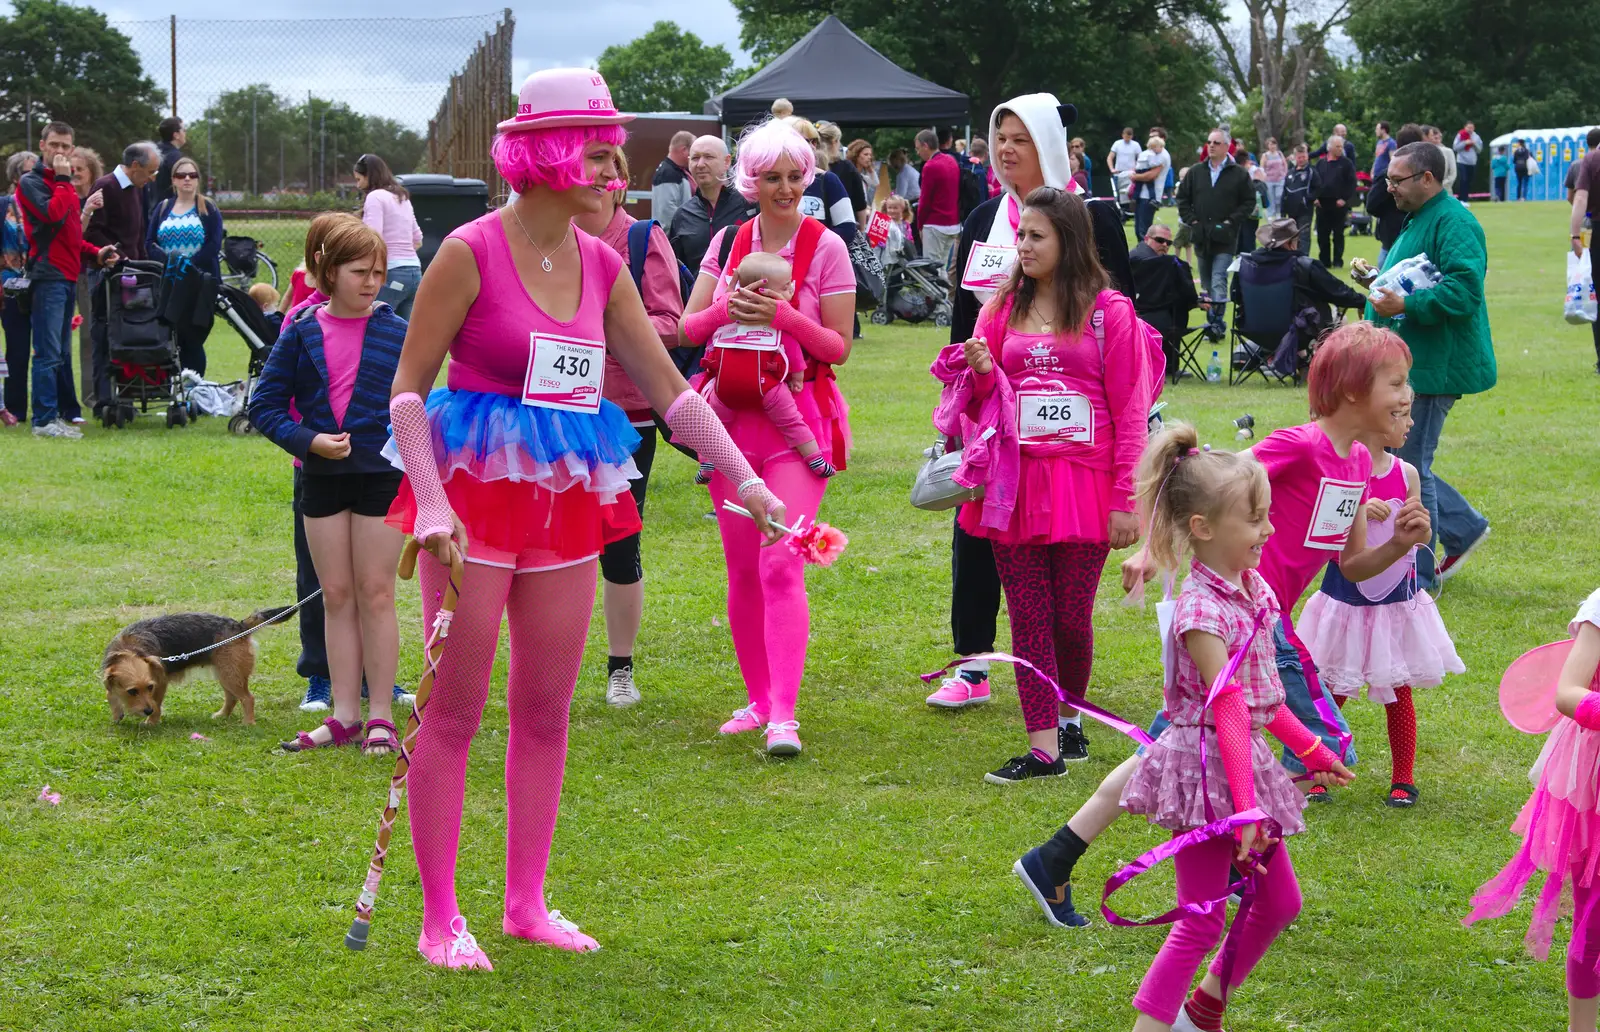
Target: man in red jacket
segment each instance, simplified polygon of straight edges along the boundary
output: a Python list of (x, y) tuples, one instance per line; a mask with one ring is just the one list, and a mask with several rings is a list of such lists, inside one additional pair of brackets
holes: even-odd
[(921, 192), (917, 210), (924, 258), (935, 260), (946, 267), (960, 237), (962, 226), (959, 210), (960, 167), (950, 152), (938, 150), (938, 138), (934, 131), (924, 129), (915, 138), (916, 151), (924, 163), (921, 172)]
[(28, 246), (27, 267), (32, 284), (31, 293), (33, 352), (32, 370), (32, 431), (35, 436), (69, 439), (81, 438), (83, 433), (59, 418), (57, 375), (64, 348), (69, 346), (77, 280), (85, 261), (104, 265), (118, 260), (115, 246), (97, 247), (83, 239), (79, 199), (71, 181), (71, 154), (74, 148), (74, 130), (62, 121), (45, 125), (40, 141), (41, 161), (23, 177), (15, 193)]

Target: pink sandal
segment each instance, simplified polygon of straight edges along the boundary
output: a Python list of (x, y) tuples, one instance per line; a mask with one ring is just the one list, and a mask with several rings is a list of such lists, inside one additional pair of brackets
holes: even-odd
[(354, 743), (360, 735), (364, 725), (360, 719), (350, 725), (344, 725), (335, 718), (330, 717), (323, 720), (323, 725), (329, 728), (331, 736), (328, 742), (319, 743), (306, 731), (297, 732), (294, 740), (281, 742), (280, 747), (286, 752), (306, 751), (326, 747), (336, 747)]
[[(372, 718), (365, 723), (366, 733), (361, 745), (362, 756), (385, 756), (394, 754), (398, 750), (399, 738), (394, 723), (380, 718)], [(387, 732), (384, 737), (374, 738), (372, 733), (379, 730)]]

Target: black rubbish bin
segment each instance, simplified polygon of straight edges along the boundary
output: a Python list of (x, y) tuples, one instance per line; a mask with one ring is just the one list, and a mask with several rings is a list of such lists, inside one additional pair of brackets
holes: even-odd
[(416, 218), (424, 236), (423, 244), (417, 251), (424, 270), (443, 241), (453, 230), (485, 214), (489, 209), (488, 185), (480, 179), (457, 178), (441, 174), (413, 173), (397, 176), (397, 180), (410, 194)]

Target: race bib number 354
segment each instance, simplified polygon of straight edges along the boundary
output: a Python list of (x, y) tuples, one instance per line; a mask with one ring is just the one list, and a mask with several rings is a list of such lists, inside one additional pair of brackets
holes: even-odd
[(530, 337), (530, 355), (522, 401), (526, 405), (593, 414), (599, 411), (604, 377), (605, 349), (602, 342), (544, 334), (532, 333)]
[(983, 242), (973, 243), (960, 285), (965, 289), (990, 291), (995, 290), (1005, 283), (1016, 260), (1016, 248), (999, 246)]
[(1349, 531), (1361, 507), (1361, 498), (1364, 492), (1364, 484), (1357, 482), (1343, 482), (1324, 477), (1320, 483), (1305, 541), (1305, 547), (1331, 551), (1342, 551), (1348, 539)]

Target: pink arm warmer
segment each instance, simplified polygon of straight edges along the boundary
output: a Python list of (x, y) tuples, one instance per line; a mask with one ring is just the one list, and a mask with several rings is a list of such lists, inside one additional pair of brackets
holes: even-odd
[(1305, 764), (1307, 770), (1315, 772), (1332, 770), (1337, 758), (1329, 748), (1297, 718), (1287, 705), (1280, 705), (1269, 722), (1265, 725), (1265, 729), (1286, 746)]
[(686, 315), (683, 321), (684, 332), (693, 344), (698, 345), (704, 344), (718, 328), (731, 322), (728, 310), (727, 296), (726, 295), (702, 311)]
[(812, 321), (786, 301), (778, 301), (773, 326), (781, 332), (793, 335), (807, 353), (818, 361), (829, 364), (836, 364), (843, 361), (846, 356), (846, 342), (839, 334)]
[(702, 461), (708, 461), (729, 481), (734, 484), (741, 499), (761, 498), (769, 509), (782, 504), (766, 487), (729, 436), (725, 428), (705, 398), (687, 388), (668, 408), (663, 417), (674, 437), (693, 450)]
[(1256, 802), (1252, 753), (1251, 716), (1240, 689), (1230, 684), (1214, 702), (1212, 708), (1218, 743), (1226, 773), (1235, 813), (1253, 808)]
[(1591, 730), (1600, 730), (1600, 692), (1591, 691), (1583, 699), (1574, 710), (1573, 720), (1583, 728)]
[(441, 483), (432, 444), (432, 436), (423, 399), (414, 392), (405, 392), (393, 398), (390, 407), (392, 432), (417, 504), (417, 515), (412, 533), (419, 543), (438, 533), (450, 534), (453, 529), (452, 512)]

